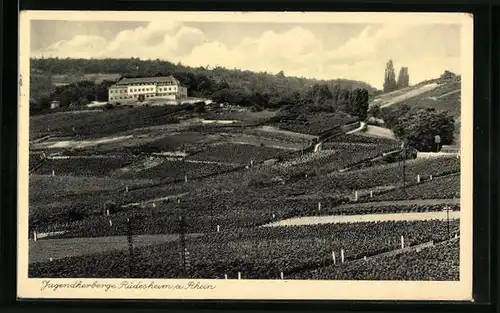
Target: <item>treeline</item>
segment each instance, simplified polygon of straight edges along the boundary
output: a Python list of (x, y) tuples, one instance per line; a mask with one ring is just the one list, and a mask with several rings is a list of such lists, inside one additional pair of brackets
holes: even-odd
[(280, 103), (282, 107), (279, 116), (285, 119), (297, 119), (295, 120), (307, 119), (306, 116), (320, 112), (335, 113), (346, 113), (363, 121), (367, 117), (367, 113), (369, 101), (369, 94), (368, 90), (359, 88), (353, 89), (343, 88), (337, 85), (333, 89), (324, 84), (317, 84), (302, 94), (296, 93), (290, 96), (283, 98)]
[(50, 75), (57, 75), (81, 76), (85, 74), (93, 73), (114, 74), (118, 73), (123, 77), (141, 77), (174, 75), (188, 90), (188, 96), (208, 98), (220, 103), (225, 102), (242, 106), (252, 107), (256, 110), (267, 108), (276, 109), (288, 105), (306, 104), (310, 110), (333, 112), (339, 110), (344, 110), (349, 113), (364, 118), (366, 111), (362, 103), (366, 102), (371, 93), (375, 92), (374, 88), (363, 82), (347, 80), (335, 80), (323, 81), (293, 77), (288, 77), (282, 72), (275, 75), (217, 67), (212, 69), (203, 67), (193, 68), (160, 60), (116, 59), (91, 60), (87, 59), (32, 59), (31, 90), (33, 113), (47, 108), (50, 100), (58, 100), (64, 108), (72, 103), (79, 104), (94, 100), (107, 101), (107, 87), (113, 82), (104, 82), (97, 84), (90, 82), (80, 82), (58, 87), (50, 86)]
[(139, 77), (165, 75), (174, 75), (191, 90), (195, 93), (208, 89), (212, 86), (198, 86), (208, 82), (215, 87), (219, 84), (226, 82), (232, 88), (241, 88), (247, 91), (255, 90), (261, 93), (271, 93), (276, 92), (280, 93), (285, 90), (296, 90), (311, 86), (317, 83), (324, 83), (332, 87), (336, 85), (349, 88), (365, 88), (371, 92), (376, 90), (365, 82), (341, 79), (325, 81), (294, 77), (288, 77), (282, 72), (275, 75), (267, 73), (259, 73), (237, 69), (228, 69), (221, 67), (200, 67), (194, 68), (162, 60), (142, 60), (138, 58), (122, 59), (74, 59), (44, 58), (42, 59), (31, 59), (31, 68), (46, 75), (66, 74), (71, 75), (79, 75), (95, 73), (112, 74), (120, 74), (124, 77)]
[(80, 107), (87, 105), (92, 101), (108, 101), (108, 87), (115, 83), (111, 81), (104, 81), (98, 84), (90, 81), (81, 81), (79, 82), (57, 87), (49, 94), (42, 94), (35, 98), (31, 97), (30, 104), (30, 114), (42, 113), (50, 109), (50, 103), (52, 100), (59, 101), (61, 107), (67, 107), (71, 106)]

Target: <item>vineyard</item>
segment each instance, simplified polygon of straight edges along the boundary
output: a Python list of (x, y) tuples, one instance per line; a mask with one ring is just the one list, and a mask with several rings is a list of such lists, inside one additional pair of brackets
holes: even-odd
[[(248, 279), (277, 279), (282, 271), (287, 276), (312, 268), (328, 266), (333, 263), (332, 252), (344, 251), (344, 263), (341, 267), (348, 266), (349, 262), (365, 257), (397, 249), (400, 244), (400, 237), (405, 236), (407, 245), (411, 246), (431, 240), (440, 241), (446, 240), (448, 235), (445, 223), (436, 221), (428, 222), (397, 222), (330, 225), (296, 227), (262, 228), (250, 231), (213, 234), (187, 240), (186, 247), (190, 253), (190, 265), (188, 272), (190, 277), (201, 278), (224, 278), (224, 274), (234, 278), (239, 271)], [(81, 257), (69, 258), (30, 265), (30, 277), (128, 277), (128, 255), (123, 252), (112, 252)], [(134, 261), (132, 277), (163, 278), (167, 277), (172, 278), (181, 277), (182, 269), (179, 262), (178, 243), (174, 242), (136, 249), (133, 255)], [(457, 232), (458, 224), (453, 222), (452, 231)]]
[(324, 280), (328, 279), (345, 280), (413, 280), (450, 281), (459, 280), (459, 240), (452, 240), (447, 242), (420, 250), (416, 250), (403, 254), (376, 258), (349, 263), (341, 266), (329, 266), (314, 270), (293, 275), (292, 279), (319, 279)]
[(421, 184), (414, 185), (405, 189), (400, 189), (385, 193), (378, 196), (374, 199), (381, 201), (407, 199), (429, 199), (452, 198), (460, 198), (460, 175), (457, 174), (441, 178), (433, 179)]
[[(29, 237), (35, 247), (43, 240), (44, 253), (35, 257), (29, 268), (30, 277), (63, 277), (226, 278), (261, 279), (334, 279), (458, 279), (458, 244), (448, 241), (459, 233), (460, 193), (460, 159), (453, 157), (407, 159), (404, 166), (397, 158), (378, 160), (401, 151), (401, 143), (396, 140), (371, 136), (362, 132), (342, 134), (343, 126), (357, 121), (351, 117), (332, 114), (315, 115), (302, 124), (287, 123), (267, 124), (251, 115), (229, 124), (201, 123), (202, 118), (220, 118), (212, 112), (193, 120), (194, 113), (182, 107), (117, 108), (97, 113), (65, 114), (49, 114), (33, 117), (31, 131), (33, 138), (51, 133), (51, 138), (33, 145), (29, 160), (30, 176)], [(308, 225), (282, 226), (281, 222), (298, 218), (311, 219)], [(73, 245), (82, 251), (64, 257), (60, 242)], [(339, 221), (322, 224), (314, 221), (322, 217), (335, 218)], [(184, 245), (189, 254), (187, 267), (180, 252)], [(124, 237), (132, 238), (133, 250), (127, 251)], [(414, 214), (415, 218), (397, 219), (390, 215)], [(432, 246), (416, 250), (410, 248), (430, 241)], [(320, 149), (312, 151), (316, 140), (322, 143)], [(383, 222), (369, 216), (389, 216)], [(50, 262), (51, 249), (59, 255)], [(448, 219), (445, 207), (452, 212), (454, 218)], [(123, 242), (116, 247), (104, 241)], [(148, 244), (142, 244), (145, 237), (152, 238)], [(401, 236), (406, 248), (401, 250)]]

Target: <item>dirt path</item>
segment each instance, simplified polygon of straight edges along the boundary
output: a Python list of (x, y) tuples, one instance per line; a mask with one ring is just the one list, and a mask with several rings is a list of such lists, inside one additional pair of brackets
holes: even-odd
[[(29, 263), (50, 261), (50, 258), (55, 259), (85, 255), (116, 250), (123, 250), (128, 248), (127, 236), (113, 236), (111, 237), (87, 237), (75, 238), (53, 239), (39, 240), (35, 242), (30, 239), (29, 246)], [(134, 247), (138, 247), (165, 243), (175, 241), (179, 239), (179, 235), (175, 234), (161, 234), (157, 235), (139, 235), (133, 237)], [(195, 237), (200, 236), (203, 234), (188, 234), (187, 237)]]
[(373, 214), (353, 215), (341, 215), (319, 216), (313, 216), (288, 219), (265, 225), (264, 227), (290, 226), (311, 225), (323, 224), (348, 223), (379, 222), (396, 221), (411, 221), (438, 220), (446, 220), (449, 216), (449, 220), (460, 219), (460, 211), (453, 211), (448, 213), (444, 212), (422, 212), (400, 213)]

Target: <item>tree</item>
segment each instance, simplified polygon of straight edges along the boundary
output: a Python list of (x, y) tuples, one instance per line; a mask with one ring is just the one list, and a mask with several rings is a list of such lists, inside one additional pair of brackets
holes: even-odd
[(401, 67), (398, 78), (397, 85), (398, 89), (404, 88), (409, 86), (409, 79), (408, 68), (406, 67)]
[(346, 112), (352, 115), (356, 116), (362, 120), (366, 119), (367, 115), (369, 95), (367, 90), (365, 89), (356, 88), (351, 92), (350, 97), (350, 101), (347, 106)]
[(455, 123), (453, 117), (448, 116), (446, 112), (438, 112), (434, 109), (430, 108), (414, 108), (406, 111), (393, 121), (392, 122), (391, 128), (396, 136), (402, 140), (406, 140), (409, 146), (423, 152), (431, 151), (435, 151), (435, 136), (438, 135), (441, 137), (441, 145), (453, 144)]
[(450, 71), (446, 70), (440, 77), (441, 79), (446, 80), (453, 79), (457, 77), (457, 75)]
[(379, 118), (381, 113), (381, 110), (380, 105), (376, 104), (369, 108), (368, 113), (369, 115), (375, 118)]
[(389, 60), (386, 65), (385, 73), (384, 78), (384, 82), (383, 89), (385, 92), (389, 92), (393, 91), (397, 89), (397, 83), (395, 78), (395, 74), (394, 67), (392, 60)]
[(325, 84), (314, 84), (311, 90), (311, 96), (313, 100), (314, 104), (320, 104), (324, 102), (324, 101), (328, 99), (332, 99), (332, 94), (327, 85)]

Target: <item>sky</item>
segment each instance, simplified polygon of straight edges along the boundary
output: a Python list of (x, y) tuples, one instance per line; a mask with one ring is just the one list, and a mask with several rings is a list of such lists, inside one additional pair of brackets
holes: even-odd
[(30, 48), (32, 57), (89, 58), (123, 58), (138, 57), (142, 59), (161, 59), (189, 66), (217, 66), (272, 73), (283, 71), (285, 75), (321, 79), (352, 79), (366, 82), (377, 88), (382, 88), (385, 65), (389, 59), (393, 60), (397, 72), (401, 66), (409, 67), (410, 85), (437, 77), (447, 69), (460, 75), (461, 52), (460, 35), (461, 24), (407, 24), (302, 23), (212, 22), (172, 22), (165, 20), (157, 20), (148, 22), (31, 20)]

